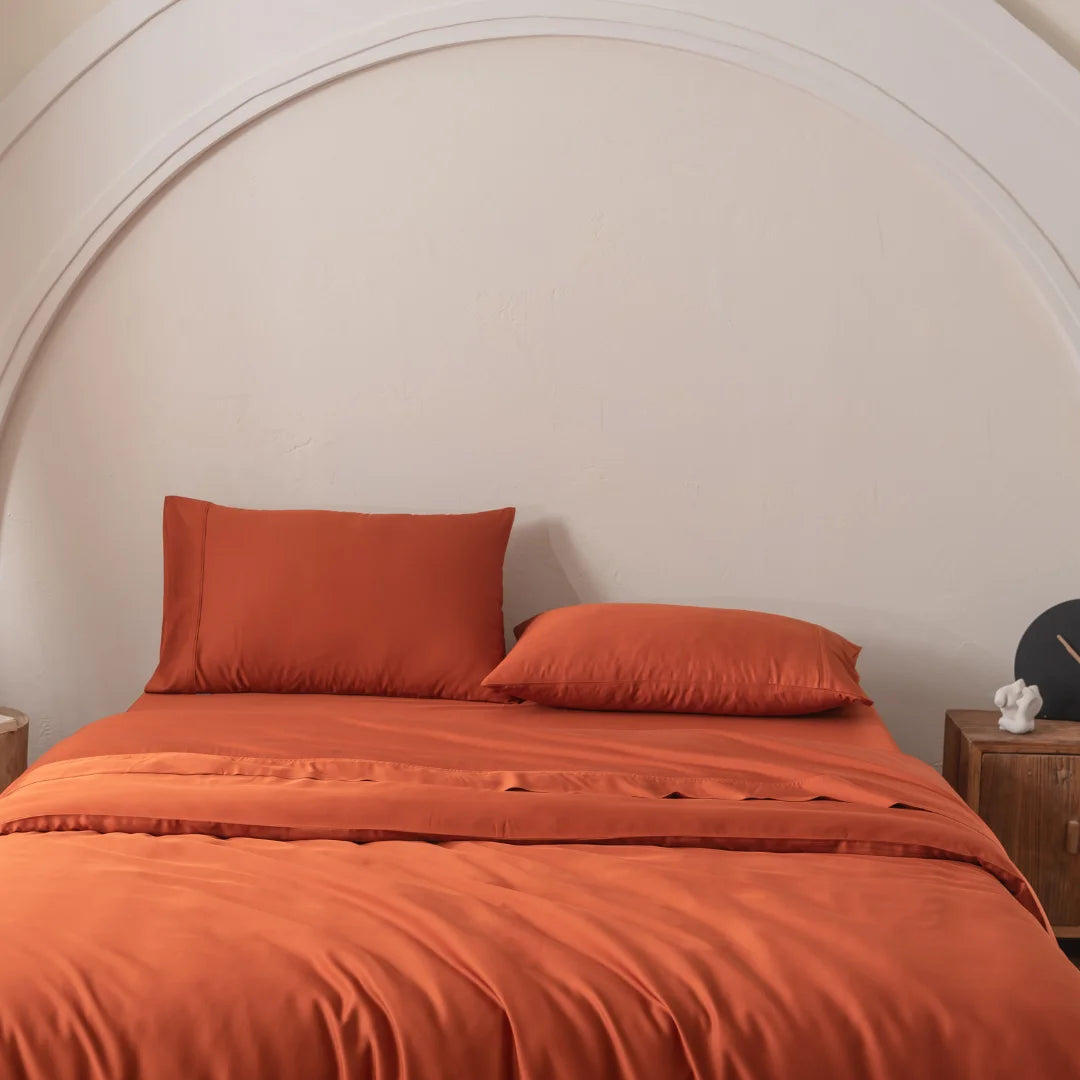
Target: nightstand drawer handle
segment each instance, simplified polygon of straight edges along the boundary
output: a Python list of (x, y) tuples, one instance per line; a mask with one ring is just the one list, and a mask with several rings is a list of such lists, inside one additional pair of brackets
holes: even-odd
[(1075, 855), (1080, 853), (1080, 820), (1070, 820), (1066, 826), (1066, 849), (1067, 853)]

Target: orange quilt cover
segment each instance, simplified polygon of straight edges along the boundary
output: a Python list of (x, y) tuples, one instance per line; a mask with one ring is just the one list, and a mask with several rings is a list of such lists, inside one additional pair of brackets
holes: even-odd
[(1080, 1075), (1080, 978), (1049, 937), (1037, 900), (989, 831), (928, 767), (895, 752), (709, 730), (697, 718), (661, 727), (538, 728), (531, 738), (497, 705), (456, 712), (453, 727), (433, 709), (400, 724), (402, 704), (359, 714), (347, 743), (324, 757), (306, 757), (302, 709), (287, 728), (279, 712), (264, 715), (266, 752), (259, 753), (258, 715), (247, 710), (244, 753), (226, 753), (206, 734), (205, 707), (184, 746), (185, 710), (142, 711), (108, 719), (73, 740), (82, 756), (66, 757), (63, 745), (0, 796), (0, 879), (5, 885), (0, 971), (0, 1076), (14, 1080), (266, 1078), (655, 1080), (734, 1077), (758, 1080), (1062, 1077)]

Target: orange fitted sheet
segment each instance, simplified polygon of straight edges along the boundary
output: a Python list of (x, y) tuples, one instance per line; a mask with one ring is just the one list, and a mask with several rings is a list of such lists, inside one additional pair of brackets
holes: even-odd
[[(128, 710), (180, 710), (188, 723), (192, 717), (206, 717), (199, 727), (240, 749), (246, 739), (261, 739), (273, 733), (264, 731), (270, 717), (280, 717), (283, 723), (303, 725), (312, 754), (333, 753), (337, 747), (353, 752), (352, 740), (358, 725), (374, 715), (405, 726), (428, 723), (435, 716), (449, 728), (477, 719), (501, 722), (526, 739), (541, 731), (640, 731), (673, 729), (744, 733), (787, 740), (833, 743), (871, 749), (896, 750), (898, 746), (873, 706), (857, 704), (808, 717), (728, 717), (688, 714), (603, 712), (552, 708), (529, 703), (506, 705), (426, 699), (323, 695), (217, 694), (198, 695), (144, 694)], [(87, 739), (98, 743), (104, 733), (86, 729)]]
[(886, 746), (855, 745), (849, 732), (870, 730), (867, 717), (778, 722), (601, 713), (386, 699), (268, 698), (153, 698), (62, 741), (0, 796), (0, 957), (0, 1076), (39, 1080), (301, 1078), (305, 1080), (554, 1077), (565, 1080), (751, 1077), (767, 1080), (958, 1080), (1080, 1076), (1080, 978), (1051, 938), (1039, 902), (988, 828), (930, 767)]

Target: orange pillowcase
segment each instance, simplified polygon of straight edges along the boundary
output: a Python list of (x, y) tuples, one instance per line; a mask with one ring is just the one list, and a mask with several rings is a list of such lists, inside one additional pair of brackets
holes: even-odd
[(634, 604), (588, 604), (550, 610), (519, 626), (520, 641), (484, 681), (484, 685), (539, 704), (582, 709), (775, 716), (810, 715), (854, 702), (872, 704), (859, 685), (855, 664), (861, 649), (820, 625), (762, 612), (667, 605)]
[(148, 692), (262, 692), (360, 694), (508, 701), (501, 690), (481, 687), (482, 678), (505, 656), (501, 568), (515, 512), (512, 508), (462, 515), (363, 514), (328, 511), (262, 511), (235, 509), (186, 498), (168, 497), (164, 509), (165, 586), (160, 663), (146, 688)]

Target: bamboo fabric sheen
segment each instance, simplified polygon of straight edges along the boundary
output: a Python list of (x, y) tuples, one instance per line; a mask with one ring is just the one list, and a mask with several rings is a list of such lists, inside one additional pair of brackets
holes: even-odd
[(872, 704), (859, 684), (855, 666), (860, 648), (817, 624), (764, 612), (659, 604), (588, 604), (552, 609), (519, 626), (519, 641), (483, 684), (543, 705), (584, 709), (761, 716), (806, 715), (857, 702)]
[(481, 686), (481, 680), (503, 656), (502, 563), (514, 515), (513, 509), (454, 515), (368, 514), (310, 510), (263, 511), (234, 509), (192, 499), (168, 497), (164, 509), (165, 588), (160, 662), (146, 689), (153, 692), (245, 692), (368, 694), (506, 701), (504, 693)]
[(0, 971), (0, 1075), (32, 1080), (291, 1078), (649, 1080), (664, 1078), (787, 1080), (956, 1080), (1079, 1075), (1080, 978), (1049, 937), (1038, 903), (989, 830), (930, 768), (896, 752), (705, 726), (700, 717), (666, 717), (664, 725), (595, 712), (590, 726), (528, 728), (512, 719), (537, 714), (535, 708), (472, 705), (453, 708), (453, 723), (429, 700), (403, 723), (410, 702), (371, 702), (313, 753), (302, 701), (291, 718), (248, 701), (236, 752), (229, 752), (229, 706), (155, 708), (144, 699), (137, 711), (92, 726), (56, 749), (0, 797), (0, 872), (5, 888)]

